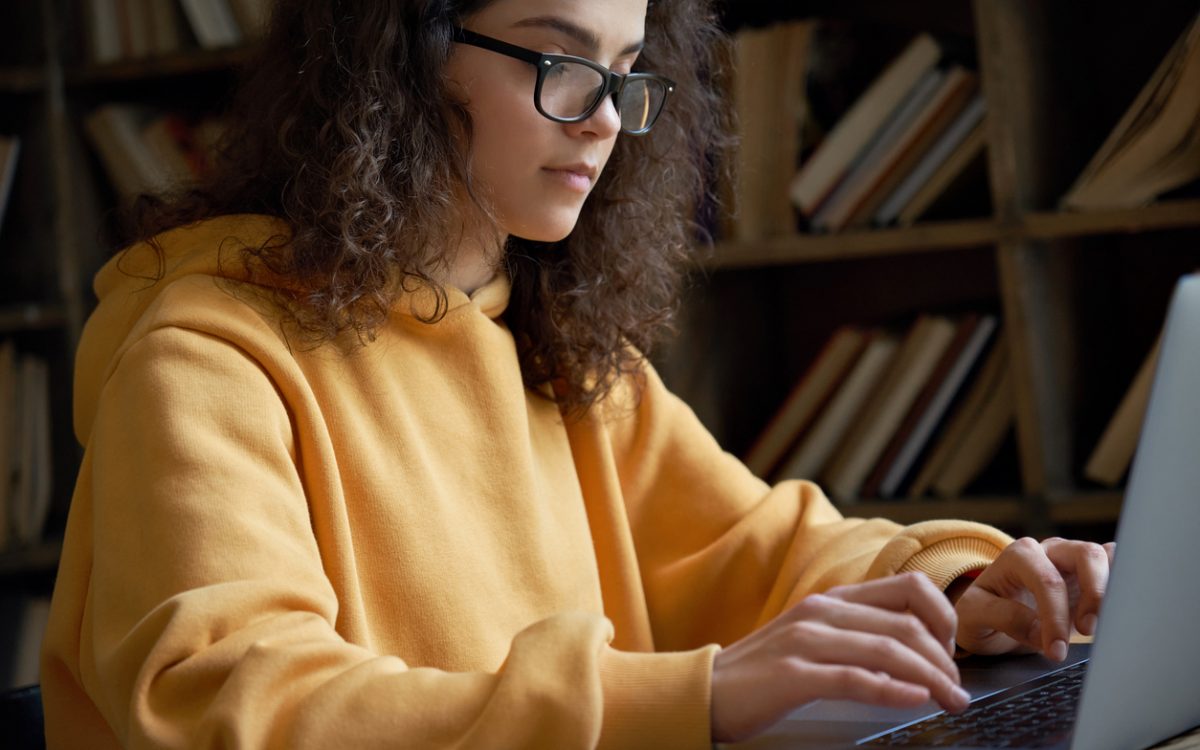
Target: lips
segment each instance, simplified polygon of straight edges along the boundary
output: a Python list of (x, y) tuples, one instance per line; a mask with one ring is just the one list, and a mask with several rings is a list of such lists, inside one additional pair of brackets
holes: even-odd
[(594, 183), (599, 170), (596, 165), (581, 162), (572, 164), (557, 166), (551, 166), (544, 168), (551, 171), (570, 172), (587, 178), (590, 183)]
[(586, 195), (591, 191), (599, 170), (595, 165), (582, 162), (578, 163), (542, 168), (546, 175), (558, 185), (572, 192), (582, 195)]

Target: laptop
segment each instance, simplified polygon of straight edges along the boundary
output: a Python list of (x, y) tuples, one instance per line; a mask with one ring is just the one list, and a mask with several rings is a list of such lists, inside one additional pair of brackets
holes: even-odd
[(1057, 750), (1127, 750), (1146, 747), (1200, 726), (1200, 529), (1200, 277), (1181, 278), (1174, 290), (1148, 409), (1131, 472), (1117, 532), (1117, 552), (1093, 644), (1073, 644), (1064, 663), (1054, 663), (1037, 655), (1017, 657), (971, 657), (960, 662), (963, 686), (972, 696), (971, 707), (958, 716), (943, 713), (933, 704), (907, 711), (842, 701), (816, 701), (798, 709), (757, 739), (729, 747), (744, 750), (812, 748), (944, 747), (948, 748), (1041, 747)]

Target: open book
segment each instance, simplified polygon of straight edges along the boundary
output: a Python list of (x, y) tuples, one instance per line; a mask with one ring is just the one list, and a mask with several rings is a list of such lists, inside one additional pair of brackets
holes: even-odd
[(1148, 203), (1158, 195), (1200, 177), (1200, 18), (1199, 14), (1183, 33), (1062, 201), (1064, 208), (1093, 209), (1134, 207)]

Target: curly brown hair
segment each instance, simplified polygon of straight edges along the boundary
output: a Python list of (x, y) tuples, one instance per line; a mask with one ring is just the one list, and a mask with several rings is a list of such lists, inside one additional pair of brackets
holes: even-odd
[[(471, 127), (466, 107), (448, 94), (443, 73), (451, 51), (451, 29), (493, 0), (279, 0), (260, 51), (246, 67), (212, 171), (198, 185), (168, 199), (141, 196), (130, 213), (128, 241), (148, 240), (166, 229), (225, 214), (260, 213), (285, 218), (292, 235), (242, 249), (242, 260), (299, 282), (296, 296), (284, 301), (300, 330), (318, 343), (349, 330), (368, 342), (402, 291), (418, 281), (436, 288), (440, 305), (428, 323), (444, 315), (447, 295), (430, 275), (453, 245), (446, 232), (463, 189), (473, 196), (468, 167)], [(519, 344), (522, 376), (530, 389), (551, 382), (563, 411), (583, 411), (605, 395), (621, 375), (638, 370), (642, 354), (672, 329), (679, 293), (700, 230), (694, 219), (715, 166), (728, 163), (730, 111), (721, 95), (725, 39), (707, 0), (651, 0), (647, 10), (645, 47), (635, 68), (662, 73), (677, 82), (676, 92), (649, 135), (618, 137), (611, 157), (569, 237), (553, 244), (510, 238), (505, 254), (513, 292), (504, 317)]]

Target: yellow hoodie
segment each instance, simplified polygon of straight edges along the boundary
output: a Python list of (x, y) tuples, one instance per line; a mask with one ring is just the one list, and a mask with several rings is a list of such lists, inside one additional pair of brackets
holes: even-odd
[(556, 407), (523, 387), (512, 336), (499, 318), (508, 300), (508, 281), (499, 278), (469, 297), (451, 288), (449, 314), (437, 324), (423, 324), (410, 314), (422, 295), (401, 300), (373, 343), (361, 348), (295, 344), (242, 269), (236, 248), (288, 230), (278, 219), (235, 215), (164, 233), (165, 279), (150, 283), (159, 266), (150, 248), (135, 245), (95, 279), (100, 305), (87, 325), (77, 359), (75, 423), (85, 454), (71, 509), (41, 666), (49, 747), (505, 748), (708, 747), (710, 667), (714, 653), (812, 591), (906, 570), (922, 570), (943, 586), (960, 573), (991, 561), (1010, 539), (993, 529), (963, 522), (927, 523), (905, 528), (880, 520), (843, 520), (813, 483), (791, 481), (769, 488), (720, 447), (647, 365), (644, 396), (635, 404), (627, 382), (583, 420), (565, 423)]

